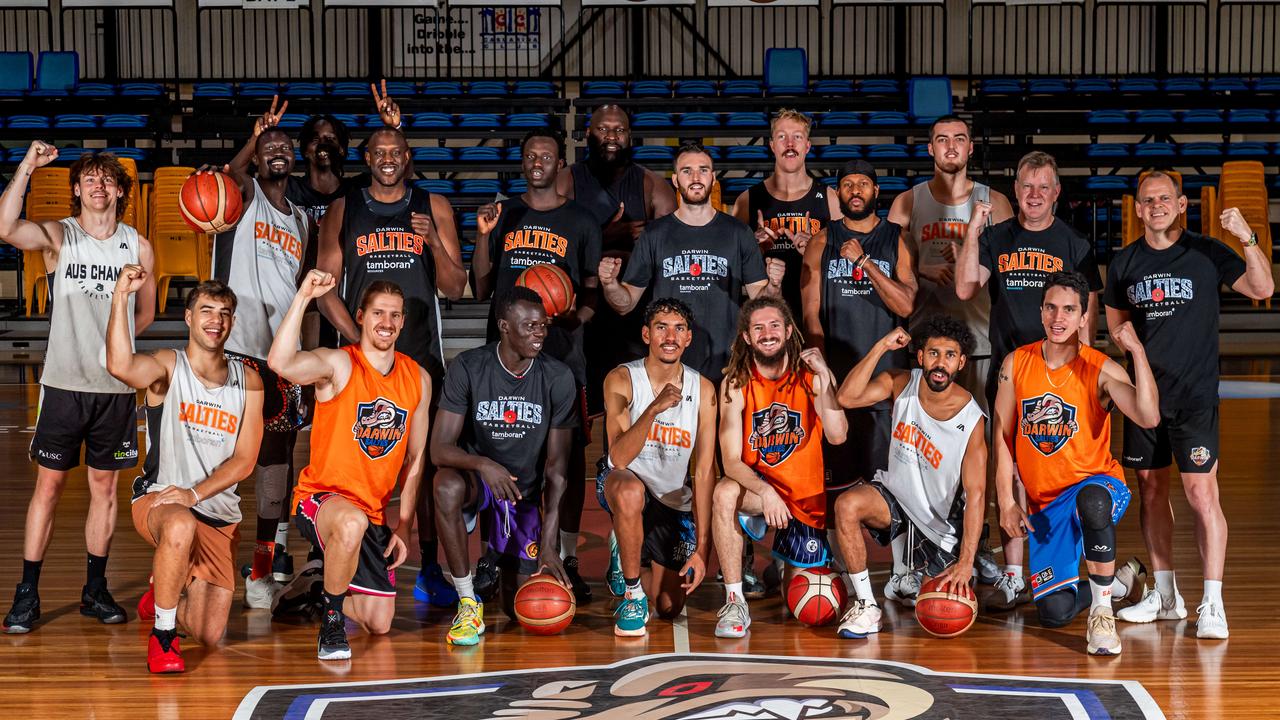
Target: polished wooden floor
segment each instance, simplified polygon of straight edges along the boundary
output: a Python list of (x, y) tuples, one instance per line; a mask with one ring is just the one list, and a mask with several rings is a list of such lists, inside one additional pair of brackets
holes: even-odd
[[(148, 626), (135, 620), (108, 628), (77, 614), (84, 562), (82, 523), (87, 504), (82, 472), (73, 476), (58, 511), (57, 527), (40, 584), (44, 615), (36, 631), (26, 636), (0, 635), (0, 704), (7, 718), (228, 718), (252, 688), (262, 685), (386, 680), (542, 667), (603, 664), (648, 653), (697, 652), (894, 660), (943, 672), (1139, 681), (1168, 718), (1274, 718), (1280, 690), (1280, 625), (1274, 568), (1280, 489), (1273, 476), (1280, 445), (1280, 403), (1270, 399), (1232, 399), (1222, 405), (1222, 496), (1232, 532), (1225, 594), (1232, 635), (1228, 642), (1198, 641), (1194, 636), (1194, 608), (1200, 596), (1199, 562), (1185, 500), (1174, 498), (1179, 524), (1175, 543), (1180, 585), (1192, 613), (1188, 621), (1121, 627), (1125, 653), (1117, 659), (1090, 658), (1084, 654), (1083, 619), (1060, 631), (1038, 628), (1029, 610), (983, 618), (962, 638), (944, 641), (926, 637), (909, 614), (888, 608), (886, 631), (866, 641), (841, 641), (830, 628), (809, 629), (784, 620), (777, 598), (752, 604), (754, 621), (748, 639), (720, 641), (711, 634), (722, 595), (719, 585), (708, 584), (692, 598), (686, 624), (651, 622), (649, 638), (624, 642), (611, 635), (612, 604), (599, 580), (604, 570), (607, 518), (588, 497), (582, 561), (596, 588), (596, 601), (582, 609), (567, 634), (547, 638), (528, 636), (493, 607), (489, 632), (478, 648), (455, 649), (442, 642), (450, 614), (413, 603), (411, 571), (400, 573), (399, 614), (391, 635), (375, 639), (353, 633), (353, 661), (323, 664), (315, 659), (315, 626), (272, 622), (267, 612), (233, 609), (228, 636), (216, 651), (187, 645), (188, 673), (180, 676), (150, 676), (143, 663)], [(38, 391), (29, 368), (0, 367), (0, 452), (0, 462), (10, 470), (0, 478), (6, 500), (0, 508), (0, 578), (7, 610), (9, 589), (19, 578), (23, 521), (34, 473), (25, 456)], [(127, 496), (131, 475), (121, 476), (119, 519), (109, 570), (112, 591), (132, 613), (148, 577), (149, 550), (129, 524)], [(1231, 380), (1275, 380), (1270, 360), (1231, 361)], [(1123, 521), (1120, 538), (1121, 555), (1143, 554), (1135, 506)], [(252, 508), (251, 488), (245, 488), (244, 508)]]

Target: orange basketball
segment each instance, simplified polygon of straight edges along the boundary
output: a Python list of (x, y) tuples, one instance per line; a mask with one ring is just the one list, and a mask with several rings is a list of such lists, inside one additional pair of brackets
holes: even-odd
[(847, 598), (844, 583), (836, 573), (825, 567), (815, 567), (798, 570), (787, 587), (786, 601), (792, 615), (803, 624), (810, 626), (822, 626), (830, 623), (839, 617), (840, 611)]
[(518, 621), (526, 630), (534, 634), (549, 635), (561, 633), (572, 622), (576, 609), (575, 601), (571, 592), (549, 575), (541, 574), (532, 577), (515, 592), (514, 609)]
[(243, 210), (241, 191), (237, 183), (222, 172), (203, 172), (193, 174), (185, 181), (180, 191), (179, 206), (184, 219), (196, 232), (209, 233), (219, 233), (230, 229), (239, 219)]
[(915, 612), (921, 627), (934, 636), (944, 638), (956, 637), (969, 629), (975, 621), (977, 612), (977, 602), (971, 591), (966, 588), (967, 595), (943, 592), (939, 589), (940, 581), (935, 578), (924, 584), (917, 597)]
[(556, 265), (548, 264), (536, 264), (525, 269), (516, 280), (516, 285), (530, 288), (539, 294), (542, 299), (545, 311), (549, 317), (555, 317), (567, 311), (572, 307), (575, 295), (572, 282), (566, 273)]

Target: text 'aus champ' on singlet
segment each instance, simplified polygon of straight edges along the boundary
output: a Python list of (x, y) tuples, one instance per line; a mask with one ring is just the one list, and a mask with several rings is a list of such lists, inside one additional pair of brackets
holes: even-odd
[(807, 192), (795, 200), (782, 200), (771, 195), (764, 180), (748, 189), (748, 224), (753, 232), (757, 230), (761, 213), (767, 226), (778, 234), (770, 248), (762, 247), (763, 258), (781, 259), (787, 265), (782, 285), (782, 297), (797, 319), (802, 318), (801, 284), (801, 272), (803, 264), (803, 255), (795, 245), (794, 241), (782, 231), (787, 230), (815, 235), (831, 221), (827, 193), (833, 191), (812, 178)]
[[(682, 365), (681, 401), (656, 416), (647, 434), (645, 442), (640, 452), (627, 467), (640, 478), (652, 495), (673, 510), (691, 511), (692, 490), (689, 483), (690, 464), (697, 439), (702, 376), (688, 366)], [(654, 400), (656, 395), (644, 364), (644, 358), (623, 364), (628, 370), (631, 384), (631, 402), (628, 410), (631, 423), (635, 423)]]
[[(910, 226), (911, 239), (918, 251), (918, 266), (923, 267), (949, 264), (954, 269), (954, 262), (948, 260), (943, 253), (946, 246), (953, 243), (956, 254), (965, 238), (975, 202), (990, 202), (991, 190), (987, 185), (974, 181), (968, 200), (958, 205), (945, 205), (935, 199), (927, 182), (912, 187), (913, 199)], [(941, 285), (920, 274), (916, 308), (910, 320), (913, 328), (932, 315), (944, 314), (963, 321), (974, 336), (975, 346), (973, 357), (989, 356), (991, 352), (988, 336), (990, 321), (991, 302), (988, 292), (980, 292), (968, 301), (959, 300), (955, 292), (954, 282), (950, 285)]]

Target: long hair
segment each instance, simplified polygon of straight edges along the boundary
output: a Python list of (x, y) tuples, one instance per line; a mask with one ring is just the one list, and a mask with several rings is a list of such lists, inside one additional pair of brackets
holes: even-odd
[[(81, 175), (99, 173), (113, 179), (122, 193), (117, 200), (115, 210), (117, 222), (122, 219), (126, 211), (133, 185), (133, 179), (113, 153), (106, 152), (95, 152), (82, 154), (69, 168), (69, 181), (73, 190), (79, 184)], [(78, 216), (82, 209), (81, 198), (73, 192), (71, 200), (71, 216)]]
[(809, 393), (813, 393), (812, 387), (801, 367), (800, 353), (803, 347), (803, 338), (801, 330), (795, 323), (789, 307), (782, 299), (770, 296), (758, 296), (742, 306), (728, 364), (724, 370), (724, 375), (729, 381), (731, 387), (744, 388), (750, 381), (752, 373), (753, 353), (744, 336), (749, 334), (751, 314), (761, 309), (774, 308), (781, 313), (785, 327), (793, 329), (789, 338), (784, 341), (784, 353), (787, 363), (786, 375), (781, 383), (784, 388), (793, 383), (801, 383)]

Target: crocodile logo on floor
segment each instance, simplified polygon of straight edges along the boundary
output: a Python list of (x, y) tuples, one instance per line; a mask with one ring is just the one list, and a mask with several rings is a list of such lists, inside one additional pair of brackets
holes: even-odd
[(884, 720), (1033, 717), (1046, 720), (1109, 717), (1115, 720), (1165, 717), (1140, 684), (1130, 681), (1092, 681), (1050, 678), (936, 673), (920, 666), (884, 661), (703, 654), (643, 656), (610, 665), (501, 672), (384, 682), (265, 687), (254, 689), (241, 704), (234, 719), (383, 717), (551, 720)]

